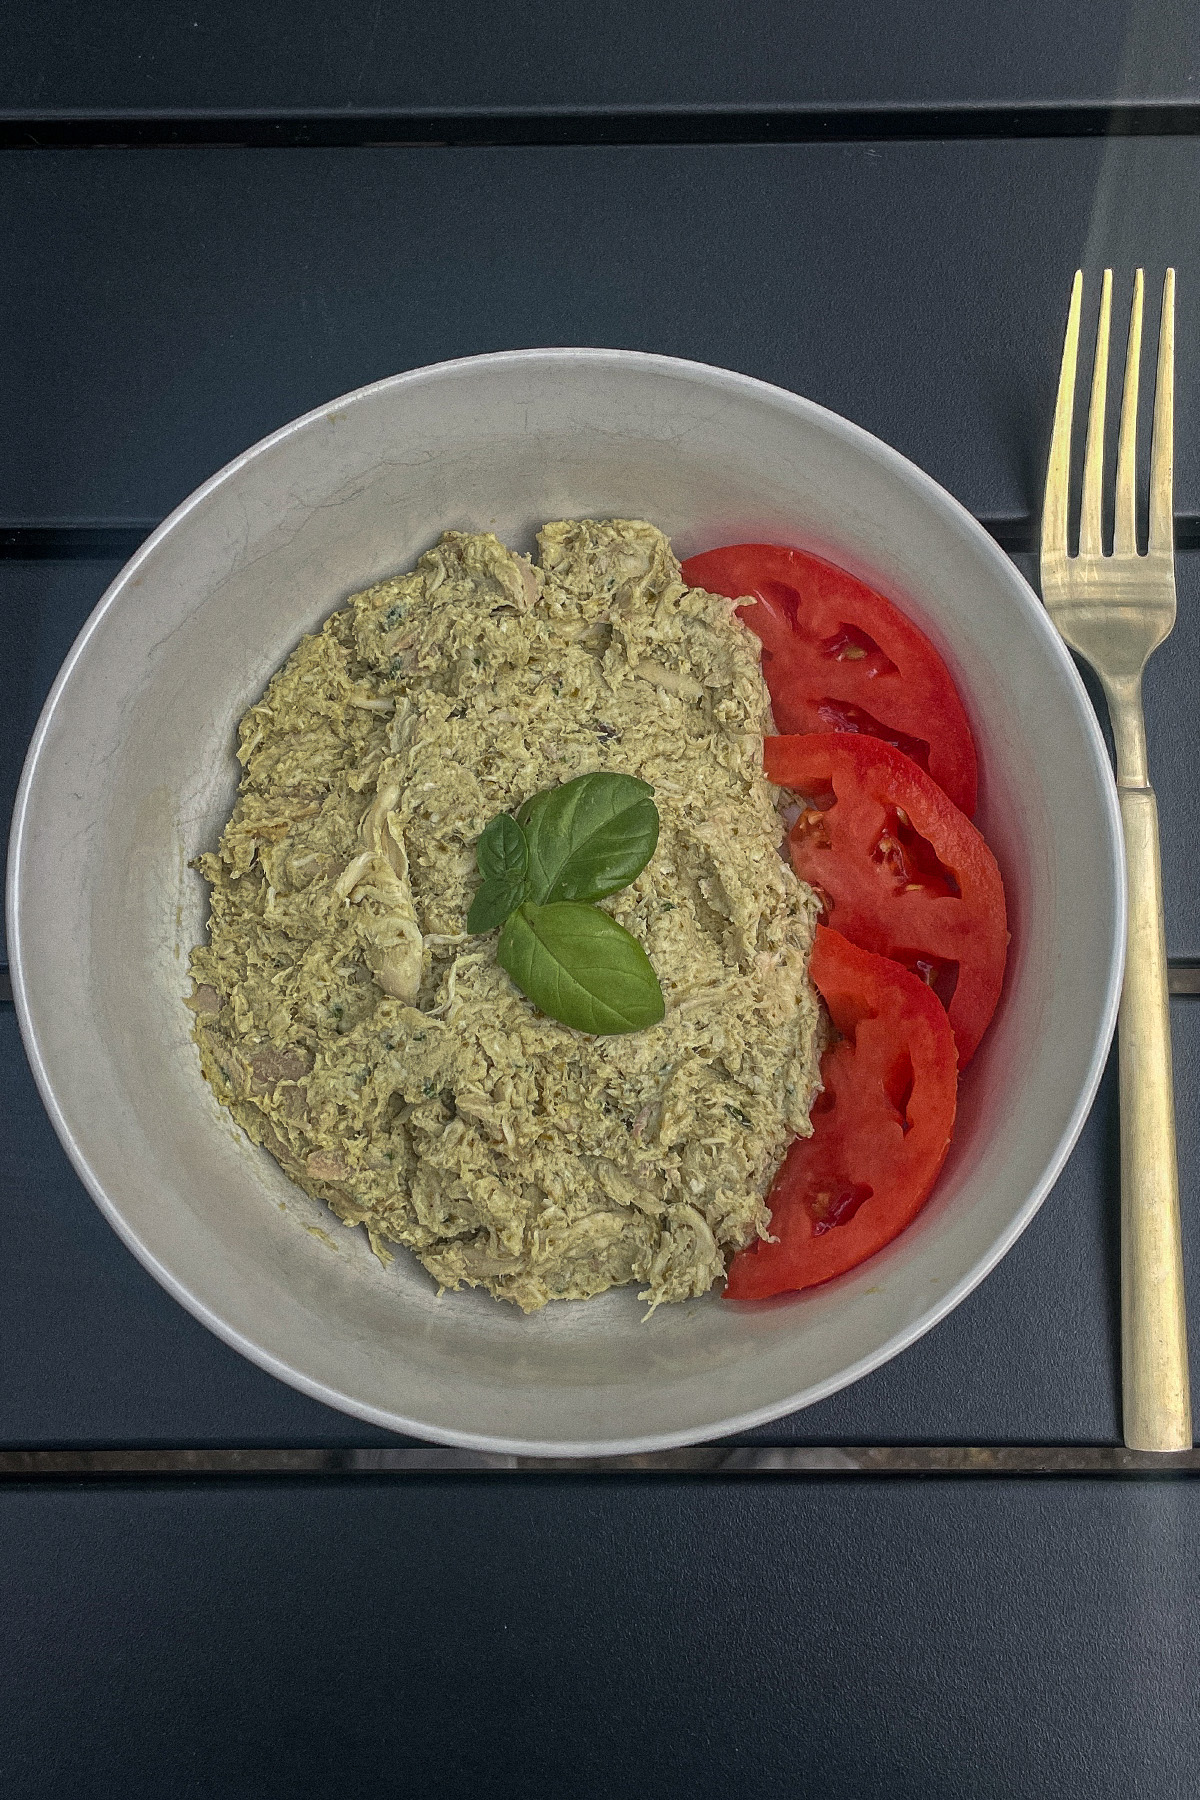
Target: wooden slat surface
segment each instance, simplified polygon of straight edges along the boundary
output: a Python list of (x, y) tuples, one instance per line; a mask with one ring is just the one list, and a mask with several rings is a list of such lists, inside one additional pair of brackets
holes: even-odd
[(1186, 347), (1200, 343), (1200, 139), (1101, 143), (917, 144), (672, 149), (15, 151), (0, 161), (0, 235), (9, 251), (1, 300), (7, 356), (0, 360), (0, 524), (154, 523), (219, 465), (275, 426), (354, 387), (402, 368), (491, 349), (574, 342), (651, 349), (736, 368), (796, 390), (864, 425), (918, 461), (981, 517), (1027, 521), (1037, 514), (1069, 283), (1076, 264), (1117, 266), (1126, 292), (1134, 263), (1145, 263), (1153, 287), (1168, 259), (1179, 269), (1178, 510), (1200, 516), (1200, 381)]
[[(353, 1479), (0, 1487), (0, 1790), (15, 1797), (409, 1792), (434, 1795), (791, 1794), (1183, 1799), (1195, 1792), (1200, 1733), (1192, 1663), (1200, 1574), (1195, 1480), (760, 1480), (417, 1476), (401, 1484)], [(0, 159), (5, 357), (0, 360), (0, 518), (64, 549), (130, 542), (224, 459), (285, 419), (377, 374), (470, 350), (540, 342), (624, 342), (730, 364), (810, 393), (899, 444), (1019, 546), (1036, 512), (1067, 280), (1075, 263), (1181, 268), (1180, 508), (1200, 520), (1200, 398), (1188, 358), (1200, 337), (1200, 188), (1196, 143), (903, 144), (747, 151), (10, 154)], [(306, 120), (349, 140), (451, 129), (593, 134), (855, 131), (846, 108), (878, 107), (880, 131), (987, 130), (1092, 130), (1113, 100), (1142, 105), (1121, 124), (1195, 126), (1200, 39), (1194, 6), (996, 4), (675, 5), (349, 6), (85, 5), (53, 15), (21, 0), (5, 21), (0, 132), (155, 135), (304, 135)], [(381, 1455), (390, 1441), (293, 1393), (230, 1353), (169, 1300), (121, 1247), (72, 1175), (35, 1095), (9, 1010), (0, 1009), (0, 1444), (286, 1444)], [(1113, 1072), (1059, 1187), (1001, 1267), (946, 1323), (885, 1370), (756, 1440), (786, 1443), (1116, 1442), (1116, 1136)], [(41, 692), (108, 573), (102, 562), (0, 564), (0, 639), (9, 680), (0, 756), (3, 805)], [(1200, 945), (1200, 902), (1191, 896), (1200, 581), (1187, 574), (1176, 642), (1154, 665), (1147, 697), (1163, 792), (1173, 947)], [(1184, 1193), (1200, 1180), (1200, 1000), (1174, 1005)], [(1198, 1209), (1185, 1206), (1194, 1318), (1200, 1317)]]
[[(1197, 673), (1200, 669), (1200, 553), (1188, 552), (1178, 558), (1179, 617), (1173, 636), (1151, 661), (1146, 675), (1145, 700), (1152, 766), (1160, 806), (1169, 952), (1174, 958), (1200, 961), (1200, 882), (1197, 878), (1197, 845), (1200, 839), (1200, 707), (1197, 703)], [(7, 672), (8, 702), (0, 719), (0, 842), (6, 837), (9, 814), (27, 744), (49, 688), (74, 639), (120, 564), (113, 560), (39, 561), (0, 560), (0, 652)], [(1036, 588), (1036, 558), (1020, 555), (1016, 563)], [(1098, 685), (1084, 670), (1101, 721), (1106, 717)], [(5, 942), (0, 920), (0, 955)]]
[(0, 1577), (10, 1627), (0, 1634), (0, 1783), (8, 1800), (79, 1794), (140, 1800), (388, 1794), (516, 1800), (540, 1793), (599, 1800), (624, 1791), (712, 1800), (735, 1794), (938, 1800), (1191, 1800), (1200, 1741), (1193, 1658), (1200, 1593), (1200, 1483), (714, 1482), (482, 1477), (420, 1481), (0, 1491)]
[(384, 8), (372, 0), (353, 0), (333, 10), (315, 0), (267, 0), (250, 8), (230, 0), (131, 0), (117, 11), (103, 0), (56, 10), (18, 0), (7, 11), (0, 108), (20, 114), (185, 110), (224, 112), (500, 109), (531, 113), (557, 108), (636, 108), (1058, 103), (1132, 98), (1196, 101), (1200, 38), (1193, 0), (1147, 6), (1134, 0), (1093, 0), (1085, 29), (1075, 8), (1032, 0), (927, 0), (903, 8), (881, 0), (828, 0), (821, 7), (755, 0), (732, 7), (723, 0), (580, 0), (412, 0)]
[[(261, 1372), (220, 1343), (161, 1290), (121, 1245), (72, 1172), (40, 1105), (9, 1010), (0, 1014), (0, 1215), (6, 1224), (0, 1268), (0, 1445), (19, 1447), (219, 1445), (370, 1446), (389, 1442), (384, 1434), (319, 1406)], [(745, 1437), (757, 1443), (1023, 1443), (1098, 1444), (1119, 1442), (1118, 1366), (1117, 1138), (1114, 1077), (1111, 1068), (1076, 1151), (1043, 1209), (996, 1271), (942, 1324), (897, 1359), (829, 1400)], [(1173, 1003), (1186, 1250), (1193, 1323), (1200, 1318), (1200, 1209), (1191, 1203), (1200, 1185), (1200, 1113), (1191, 1097), (1200, 1091), (1200, 1001), (1184, 998)]]
[[(392, 369), (490, 347), (575, 341), (635, 344), (738, 366), (821, 399), (904, 448), (984, 517), (1021, 522), (1036, 512), (1068, 279), (1076, 260), (1180, 265), (1180, 346), (1197, 341), (1200, 307), (1200, 142), (1110, 145), (978, 144), (703, 150), (13, 153), (0, 191), (11, 258), (0, 493), (8, 520), (44, 528), (152, 523), (225, 458), (304, 408)], [(0, 1166), (11, 1238), (12, 1303), (0, 1312), (11, 1346), (0, 1439), (20, 1443), (368, 1443), (382, 1440), (278, 1387), (225, 1350), (160, 1293), (116, 1243), (67, 1168), (27, 1079), (9, 1014), (0, 1016), (10, 1151)], [(1052, 1200), (999, 1272), (935, 1334), (867, 1381), (771, 1433), (774, 1441), (1113, 1441), (1117, 1434), (1112, 1087)], [(1200, 907), (1191, 882), (1196, 714), (1190, 700), (1200, 628), (1200, 592), (1188, 576), (1177, 637), (1153, 664), (1148, 697), (1164, 812), (1174, 952), (1200, 951)], [(8, 790), (39, 699), (105, 578), (100, 565), (6, 562), (0, 616), (12, 677), (3, 756)], [(1179, 503), (1200, 515), (1200, 385), (1183, 361), (1179, 387)], [(1180, 1094), (1197, 1091), (1200, 1013), (1180, 1001)], [(1181, 1107), (1185, 1169), (1194, 1169), (1193, 1108)]]

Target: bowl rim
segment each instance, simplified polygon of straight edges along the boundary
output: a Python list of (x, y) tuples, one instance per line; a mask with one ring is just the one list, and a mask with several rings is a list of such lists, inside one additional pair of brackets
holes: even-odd
[[(1104, 1072), (1117, 1021), (1125, 961), (1127, 919), (1124, 844), (1117, 789), (1100, 725), (1078, 669), (1029, 583), (970, 511), (930, 475), (893, 446), (833, 410), (792, 391), (735, 370), (654, 352), (591, 346), (547, 346), (453, 358), (383, 377), (321, 403), (248, 446), (194, 489), (152, 531), (110, 582), (67, 653), (40, 713), (27, 751), (12, 814), (6, 870), (6, 927), (13, 1001), (24, 1047), (43, 1105), (77, 1175), (122, 1242), (160, 1285), (207, 1329), (256, 1366), (319, 1402), (391, 1432), (447, 1446), (487, 1453), (570, 1460), (600, 1456), (625, 1456), (684, 1447), (760, 1427), (827, 1398), (891, 1360), (935, 1327), (991, 1273), (1026, 1228), (1060, 1175), (1088, 1116)], [(299, 1370), (226, 1320), (158, 1258), (132, 1227), (95, 1172), (59, 1105), (39, 1041), (24, 961), (21, 891), (26, 845), (31, 836), (30, 793), (57, 707), (78, 663), (118, 597), (163, 540), (216, 491), (259, 458), (340, 408), (389, 389), (400, 390), (464, 372), (546, 362), (604, 367), (617, 363), (751, 392), (824, 423), (901, 475), (935, 508), (947, 512), (977, 551), (1028, 595), (1028, 620), (1074, 690), (1098, 777), (1114, 878), (1113, 929), (1100, 1024), (1082, 1087), (1042, 1175), (1003, 1231), (964, 1275), (916, 1317), (858, 1360), (788, 1397), (702, 1426), (614, 1439), (526, 1439), (448, 1428), (361, 1400)]]

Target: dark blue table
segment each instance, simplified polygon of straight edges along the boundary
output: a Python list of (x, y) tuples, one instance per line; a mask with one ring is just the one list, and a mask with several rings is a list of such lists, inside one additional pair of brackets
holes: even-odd
[[(550, 342), (649, 348), (740, 368), (823, 401), (910, 454), (985, 521), (1029, 576), (1070, 273), (1179, 268), (1179, 627), (1147, 679), (1147, 712), (1162, 810), (1171, 954), (1200, 963), (1196, 676), (1200, 666), (1200, 19), (1190, 3), (1159, 16), (1103, 0), (1085, 30), (1067, 5), (786, 7), (462, 6), (322, 9), (292, 7), (78, 8), (54, 22), (18, 6), (0, 78), (0, 237), (7, 249), (0, 395), (0, 643), (9, 680), (0, 734), (0, 803), (7, 811), (37, 709), (76, 630), (139, 538), (216, 466), (292, 416), (375, 377), (451, 355)], [(296, 1468), (405, 1445), (301, 1397), (235, 1356), (165, 1296), (120, 1245), (74, 1178), (36, 1097), (10, 1009), (0, 1011), (0, 1543), (0, 1790), (17, 1794), (291, 1794), (388, 1786), (421, 1794), (607, 1793), (637, 1780), (655, 1792), (1187, 1796), (1198, 1786), (1194, 1653), (1199, 1485), (1187, 1477), (561, 1475), (233, 1476), (229, 1450), (290, 1450)], [(1060, 1184), (1003, 1265), (934, 1333), (846, 1392), (744, 1440), (797, 1453), (843, 1446), (983, 1446), (1074, 1447), (1119, 1445), (1117, 1134), (1113, 1070)], [(1200, 997), (1173, 1001), (1191, 1316), (1200, 1318)], [(76, 1479), (35, 1453), (217, 1453), (224, 1477)]]
[(126, 1795), (132, 1800), (385, 1793), (420, 1797), (649, 1794), (1035, 1800), (1064, 1795), (1183, 1800), (1194, 1793), (1199, 1744), (1194, 1669), (1200, 1483), (746, 1482), (520, 1476), (390, 1482), (0, 1491), (9, 1613), (24, 1625), (0, 1638), (6, 1718), (0, 1760), (7, 1795)]
[(319, 141), (531, 141), (539, 136), (597, 142), (628, 134), (714, 141), (730, 136), (889, 133), (1104, 131), (1115, 108), (1122, 127), (1193, 130), (1200, 62), (1195, 9), (1189, 4), (1147, 7), (1120, 0), (1092, 0), (1085, 26), (1074, 7), (1030, 0), (929, 0), (901, 9), (876, 0), (832, 0), (820, 7), (749, 0), (735, 8), (719, 0), (519, 0), (459, 0), (453, 5), (346, 0), (334, 23), (320, 0), (243, 7), (230, 0), (127, 0), (118, 13), (106, 0), (82, 0), (57, 16), (25, 3), (6, 21), (4, 66), (0, 70), (0, 116), (9, 142)]

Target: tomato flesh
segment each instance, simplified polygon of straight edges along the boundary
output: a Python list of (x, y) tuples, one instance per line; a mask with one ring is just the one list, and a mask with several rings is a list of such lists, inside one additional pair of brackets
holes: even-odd
[(738, 613), (763, 643), (763, 668), (778, 729), (784, 735), (836, 731), (865, 735), (893, 745), (925, 769), (968, 817), (976, 810), (977, 754), (966, 713), (945, 663), (929, 640), (895, 605), (844, 570), (806, 552), (777, 545), (741, 544), (714, 549), (686, 560), (682, 576), (692, 586), (749, 602)]
[(956, 1111), (957, 1062), (953, 1034), (941, 1004), (920, 978), (893, 961), (858, 948), (835, 930), (818, 925), (809, 969), (838, 1035), (821, 1058), (823, 1090), (812, 1110), (813, 1136), (793, 1140), (770, 1195), (773, 1242), (760, 1241), (733, 1257), (725, 1290), (728, 1299), (758, 1299), (813, 1286), (850, 1270), (893, 1240), (919, 1212), (934, 1185), (950, 1143)]
[(865, 949), (892, 958), (925, 977), (943, 997), (956, 1040), (960, 1067), (967, 1066), (994, 1012), (1002, 987), (1008, 938), (1004, 891), (997, 861), (980, 834), (926, 773), (896, 749), (875, 739), (828, 733), (766, 738), (764, 762), (770, 780), (811, 799), (790, 832), (790, 849), (797, 874), (821, 893), (827, 923)]

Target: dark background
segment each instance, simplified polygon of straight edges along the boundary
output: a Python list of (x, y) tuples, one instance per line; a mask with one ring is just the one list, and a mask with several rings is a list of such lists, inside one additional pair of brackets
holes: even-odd
[[(1139, 263), (1155, 296), (1167, 261), (1179, 269), (1177, 440), (1180, 623), (1147, 677), (1147, 713), (1162, 814), (1171, 954), (1200, 960), (1196, 678), (1200, 656), (1200, 9), (1194, 4), (748, 4), (382, 4), (50, 8), (13, 0), (0, 57), (0, 420), (0, 652), (9, 680), (0, 725), (0, 805), (7, 814), (36, 714), (73, 635), (139, 539), (216, 467), (285, 420), (374, 378), (444, 357), (542, 343), (649, 348), (742, 369), (826, 403), (909, 454), (986, 522), (1029, 577), (1070, 275), (1114, 266), (1120, 310)], [(383, 1445), (399, 1442), (298, 1395), (234, 1355), (171, 1301), (121, 1246), (74, 1178), (37, 1099), (10, 1008), (0, 1018), (0, 1786), (5, 1795), (618, 1792), (925, 1796), (1188, 1795), (1196, 1791), (1197, 1484), (1190, 1478), (969, 1479), (485, 1475), (52, 1483), (4, 1478), (3, 1449)], [(747, 1438), (761, 1444), (1119, 1444), (1116, 1080), (1112, 1069), (1070, 1164), (1034, 1223), (993, 1275), (929, 1337), (845, 1393)], [(1200, 998), (1173, 1002), (1186, 1248), (1199, 1317)]]
[(383, 6), (375, 0), (350, 0), (333, 15), (317, 0), (258, 5), (85, 0), (63, 12), (27, 2), (11, 9), (0, 108), (22, 122), (86, 115), (260, 114), (452, 115), (474, 110), (529, 118), (556, 108), (587, 110), (603, 121), (618, 111), (893, 108), (1001, 104), (1011, 108), (1122, 101), (1195, 104), (1200, 60), (1194, 8), (1178, 0), (1142, 7), (1119, 0), (1095, 0), (1088, 6), (1032, 0), (931, 0), (903, 9), (878, 0), (831, 0), (825, 5), (748, 0), (734, 10), (722, 0), (661, 0), (646, 6), (631, 0), (452, 0)]

